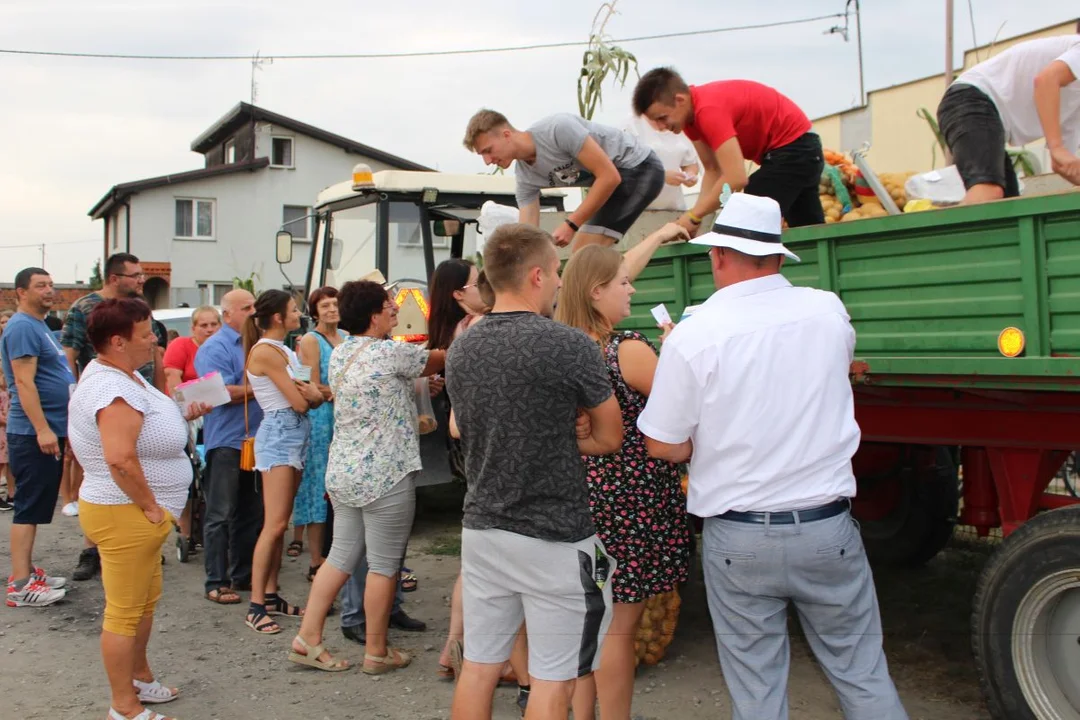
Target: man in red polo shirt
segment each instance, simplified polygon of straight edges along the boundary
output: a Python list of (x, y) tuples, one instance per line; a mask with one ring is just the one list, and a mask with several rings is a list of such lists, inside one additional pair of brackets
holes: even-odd
[[(677, 221), (693, 235), (698, 232), (703, 217), (719, 208), (721, 193), (726, 182), (733, 190), (776, 199), (789, 227), (824, 223), (824, 218), (818, 195), (818, 187), (824, 163), (820, 138), (811, 131), (811, 124), (805, 113), (792, 101), (774, 89), (752, 81), (740, 80), (719, 81), (697, 86), (688, 86), (679, 74), (671, 68), (656, 68), (645, 74), (634, 89), (633, 102), (635, 112), (650, 118), (662, 128), (676, 133), (683, 132), (693, 141), (704, 168), (700, 194), (695, 206)], [(753, 161), (760, 168), (747, 177), (746, 160)]]

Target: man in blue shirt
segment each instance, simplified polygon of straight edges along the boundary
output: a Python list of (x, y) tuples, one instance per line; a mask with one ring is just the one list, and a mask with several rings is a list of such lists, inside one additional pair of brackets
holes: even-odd
[(65, 597), (64, 578), (50, 577), (32, 562), (32, 553), (38, 525), (51, 523), (60, 488), (67, 431), (68, 403), (75, 381), (61, 347), (43, 321), (55, 300), (53, 282), (47, 271), (40, 268), (25, 268), (14, 277), (19, 310), (8, 322), (0, 339), (0, 355), (11, 398), (7, 429), (9, 464), (17, 487), (10, 537), (12, 575), (8, 578), (6, 600), (9, 607), (50, 605)]
[[(206, 598), (220, 604), (235, 604), (242, 601), (236, 590), (250, 589), (253, 550), (262, 526), (263, 512), (256, 473), (240, 471), (241, 444), (247, 434), (254, 435), (262, 418), (262, 411), (250, 391), (245, 395), (244, 383), (245, 359), (241, 332), (245, 323), (254, 312), (255, 297), (243, 289), (234, 289), (221, 298), (222, 328), (199, 347), (194, 363), (200, 377), (213, 372), (220, 372), (231, 397), (231, 403), (216, 408), (204, 419), (203, 434), (208, 470), (205, 490), (206, 514), (203, 531)], [(245, 431), (244, 406), (247, 402), (248, 427)]]

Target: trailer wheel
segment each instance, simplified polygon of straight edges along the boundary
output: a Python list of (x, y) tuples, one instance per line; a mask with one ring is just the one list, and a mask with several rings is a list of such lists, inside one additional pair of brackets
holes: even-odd
[[(875, 560), (906, 567), (920, 566), (934, 557), (951, 539), (956, 523), (960, 497), (957, 468), (951, 447), (907, 446), (901, 455), (902, 459), (891, 471), (875, 479), (859, 478), (860, 489), (855, 514), (861, 525), (863, 539), (869, 556)], [(873, 520), (860, 516), (859, 506), (867, 502), (879, 504)], [(882, 503), (888, 506), (880, 513)]]
[(992, 716), (997, 720), (1074, 720), (1080, 717), (1080, 599), (1080, 505), (1047, 512), (1026, 522), (1004, 541), (983, 570), (975, 594), (972, 623), (973, 650), (982, 689)]

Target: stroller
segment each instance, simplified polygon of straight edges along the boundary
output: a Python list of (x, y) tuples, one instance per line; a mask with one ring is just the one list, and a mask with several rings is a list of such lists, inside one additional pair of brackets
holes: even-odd
[(202, 432), (200, 428), (189, 443), (187, 453), (193, 469), (193, 480), (190, 488), (188, 501), (190, 505), (190, 536), (186, 539), (182, 534), (177, 524), (176, 553), (179, 563), (187, 563), (192, 555), (203, 545), (203, 525), (206, 510), (203, 489), (203, 481), (206, 474), (206, 465), (201, 442)]

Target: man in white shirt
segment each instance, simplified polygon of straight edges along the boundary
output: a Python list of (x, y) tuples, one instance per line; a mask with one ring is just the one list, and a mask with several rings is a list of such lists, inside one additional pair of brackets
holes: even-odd
[(682, 187), (692, 187), (698, 183), (699, 163), (696, 148), (686, 135), (657, 128), (649, 118), (643, 115), (632, 115), (623, 131), (636, 137), (655, 152), (663, 165), (665, 173), (665, 184), (660, 194), (645, 208), (651, 210), (670, 210), (685, 211), (687, 206)]
[(1053, 171), (1075, 185), (1080, 185), (1080, 159), (1076, 155), (1080, 143), (1080, 34), (1032, 40), (1018, 44), (963, 73), (947, 91), (938, 108), (938, 124), (967, 190), (963, 203), (972, 204), (1019, 195), (1017, 178), (1010, 159), (1004, 149), (1006, 143), (1018, 147), (1045, 137)]
[(729, 197), (711, 232), (690, 242), (708, 246), (716, 292), (689, 318), (679, 324), (665, 343), (648, 403), (637, 421), (652, 456), (673, 462), (690, 462), (688, 510), (704, 519), (704, 569), (721, 666), (730, 692), (735, 720), (786, 720), (788, 663), (787, 606), (793, 602), (813, 652), (838, 694), (846, 719), (903, 720), (907, 718), (887, 669), (875, 589), (858, 528), (848, 512), (857, 487), (850, 462), (861, 441), (848, 374), (856, 336), (842, 302), (833, 293), (791, 285), (779, 272), (784, 258), (799, 259), (780, 243), (781, 211), (775, 200), (741, 193)]

